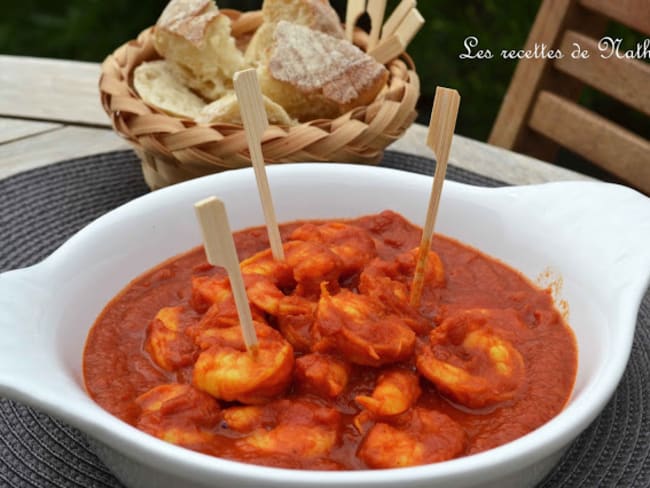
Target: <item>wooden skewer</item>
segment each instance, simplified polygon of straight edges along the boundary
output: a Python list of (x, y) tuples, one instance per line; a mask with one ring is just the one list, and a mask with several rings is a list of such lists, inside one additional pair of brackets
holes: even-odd
[(395, 32), (402, 40), (406, 48), (425, 23), (425, 19), (417, 9), (411, 9), (407, 15), (397, 28)]
[(228, 274), (237, 310), (245, 344), (248, 350), (254, 352), (258, 344), (258, 340), (255, 331), (252, 316), (238, 259), (224, 203), (215, 197), (211, 197), (200, 201), (195, 204), (195, 210), (201, 228), (207, 260), (210, 264), (224, 267)]
[(364, 13), (365, 9), (366, 0), (348, 0), (347, 6), (346, 19), (346, 37), (348, 41), (352, 42), (355, 28), (357, 22), (360, 16)]
[(402, 0), (398, 6), (393, 11), (385, 23), (382, 29), (381, 38), (382, 41), (387, 39), (394, 34), (398, 27), (412, 9), (416, 7), (417, 3), (416, 0)]
[(424, 272), (428, 255), (430, 248), (443, 185), (460, 102), (460, 96), (456, 90), (437, 86), (435, 95), (427, 140), (427, 144), (434, 152), (437, 162), (428, 208), (425, 224), (423, 230), (415, 272), (411, 288), (410, 301), (411, 306), (417, 307), (420, 301), (423, 287)]
[(397, 57), (406, 50), (409, 44), (413, 38), (426, 22), (417, 9), (411, 9), (409, 13), (404, 17), (400, 25), (396, 27), (393, 34), (386, 38), (382, 36), (382, 40), (368, 54), (375, 58), (380, 63), (385, 64), (389, 61)]
[(381, 64), (385, 64), (401, 55), (405, 50), (404, 44), (399, 36), (395, 34), (389, 38), (383, 41), (371, 51), (367, 53)]
[(245, 70), (235, 73), (233, 80), (235, 90), (240, 106), (241, 115), (260, 196), (266, 224), (270, 245), (274, 259), (282, 262), (285, 258), (282, 243), (266, 172), (261, 143), (261, 139), (268, 126), (268, 122), (263, 99), (255, 68)]
[(386, 8), (386, 0), (368, 0), (367, 8), (366, 9), (371, 21), (371, 28), (369, 37), (367, 50), (371, 50), (375, 48), (379, 40)]

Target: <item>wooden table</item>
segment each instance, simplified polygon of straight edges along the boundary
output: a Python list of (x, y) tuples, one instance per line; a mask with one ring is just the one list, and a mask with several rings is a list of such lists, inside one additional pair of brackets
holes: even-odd
[[(104, 152), (130, 148), (129, 143), (114, 133), (99, 101), (98, 84), (100, 69), (99, 64), (73, 61), (11, 56), (0, 56), (0, 178), (59, 161)], [(455, 136), (451, 152), (450, 163), (484, 175), (514, 184), (525, 184), (551, 181), (589, 179), (583, 175), (518, 154), (461, 136)], [(427, 128), (415, 123), (403, 138), (392, 145), (389, 149), (430, 157), (431, 153), (424, 143)]]

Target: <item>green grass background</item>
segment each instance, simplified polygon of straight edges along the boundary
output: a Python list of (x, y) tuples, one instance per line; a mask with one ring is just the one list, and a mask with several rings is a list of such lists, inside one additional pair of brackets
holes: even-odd
[[(457, 133), (486, 141), (517, 62), (503, 59), (497, 54), (502, 50), (522, 48), (542, 0), (530, 0), (515, 2), (503, 0), (420, 0), (417, 7), (428, 21), (409, 47), (422, 81), (422, 98), (419, 106), (420, 122), (427, 123), (435, 85), (457, 88), (462, 96)], [(100, 61), (120, 44), (135, 37), (139, 31), (155, 22), (168, 0), (4, 0), (0, 28), (0, 53), (95, 61)], [(614, 112), (621, 123), (642, 133), (648, 130), (647, 120), (588, 89), (581, 102), (600, 112)], [(459, 55), (464, 52), (463, 43), (467, 36), (477, 36), (482, 47), (492, 49), (496, 58), (489, 60), (460, 60)], [(247, 10), (260, 8), (261, 0), (216, 0), (220, 7)], [(619, 28), (613, 31), (614, 35), (625, 36), (626, 46), (636, 42), (641, 37)], [(345, 0), (331, 0), (332, 5), (342, 14), (345, 9)], [(397, 4), (398, 0), (388, 0), (388, 13)], [(564, 158), (571, 165), (576, 164), (576, 158)]]

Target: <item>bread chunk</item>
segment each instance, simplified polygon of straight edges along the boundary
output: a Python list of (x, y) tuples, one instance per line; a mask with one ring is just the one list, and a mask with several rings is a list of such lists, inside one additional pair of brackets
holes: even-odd
[(231, 21), (226, 15), (222, 15), (213, 0), (171, 0), (161, 15), (154, 29), (153, 43), (158, 53), (170, 62), (170, 68), (181, 81), (208, 100), (215, 100), (232, 89), (232, 78), (235, 72), (244, 67), (243, 55), (237, 48), (234, 39), (231, 35)]
[(337, 13), (331, 6), (328, 0), (265, 0), (262, 7), (263, 23), (252, 38), (246, 50), (245, 58), (247, 63), (252, 65), (264, 62), (273, 39), (273, 34), (278, 23), (283, 20), (308, 27), (340, 39), (344, 39), (344, 31)]
[(219, 16), (219, 10), (212, 0), (171, 0), (162, 13), (156, 24), (159, 28), (179, 36), (197, 45), (201, 44), (205, 36), (206, 29), (212, 20)]
[(330, 118), (335, 117), (357, 106), (370, 104), (385, 85), (388, 75), (387, 69), (351, 43), (310, 29), (306, 27), (280, 20), (274, 33), (270, 57), (267, 64), (258, 68), (258, 73), (262, 92), (267, 96), (284, 107), (289, 115), (302, 121), (320, 118)]
[(331, 6), (328, 0), (265, 0), (263, 4), (262, 11), (263, 17), (265, 22), (276, 24), (283, 20), (292, 22), (330, 35), (339, 38), (344, 38), (344, 31), (337, 13)]
[[(200, 114), (195, 118), (196, 122), (204, 124), (212, 124), (218, 122), (236, 124), (242, 124), (239, 102), (235, 93), (232, 92), (219, 99), (207, 105), (202, 109)], [(296, 121), (290, 118), (286, 111), (280, 106), (265, 96), (263, 97), (265, 109), (269, 123), (273, 124), (290, 126), (297, 125)]]
[(172, 115), (190, 118), (195, 118), (205, 106), (205, 102), (177, 79), (170, 70), (168, 62), (163, 60), (142, 63), (135, 69), (133, 82), (136, 90), (142, 100)]

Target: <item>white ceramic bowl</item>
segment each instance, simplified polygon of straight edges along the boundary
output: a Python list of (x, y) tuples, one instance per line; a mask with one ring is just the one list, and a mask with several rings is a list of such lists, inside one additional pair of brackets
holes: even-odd
[[(487, 189), (446, 182), (436, 230), (468, 243), (517, 268), (533, 280), (544, 271), (563, 278), (562, 298), (569, 303), (569, 321), (578, 338), (579, 366), (573, 398), (562, 413), (537, 430), (513, 442), (480, 454), (432, 465), (394, 470), (328, 473), (267, 468), (218, 459), (167, 444), (137, 430), (105, 412), (86, 395), (81, 377), (82, 352), (87, 332), (104, 305), (134, 277), (163, 260), (201, 243), (192, 203), (213, 194), (224, 198), (234, 230), (264, 223), (252, 170), (238, 170), (198, 179), (149, 194), (112, 211), (86, 227), (39, 265), (0, 274), (0, 393), (59, 417), (89, 435), (101, 459), (130, 487), (228, 487), (232, 486), (317, 487), (531, 486), (544, 477), (570, 443), (600, 413), (621, 378), (630, 353), (638, 309), (650, 277), (650, 199), (624, 187), (598, 183), (559, 183), (536, 186)], [(432, 178), (393, 170), (353, 165), (306, 164), (269, 167), (269, 177), (279, 220), (350, 217), (391, 209), (422, 225)]]

